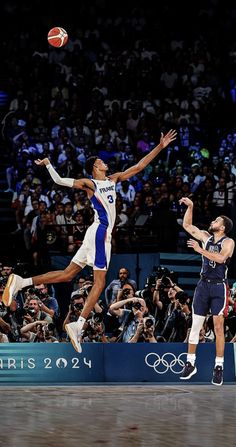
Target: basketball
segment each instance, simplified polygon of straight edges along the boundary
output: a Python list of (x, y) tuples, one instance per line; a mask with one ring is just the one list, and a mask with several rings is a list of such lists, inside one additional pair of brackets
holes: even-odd
[(68, 35), (66, 31), (61, 27), (53, 27), (48, 33), (47, 37), (48, 43), (54, 47), (59, 47), (65, 46), (68, 40)]

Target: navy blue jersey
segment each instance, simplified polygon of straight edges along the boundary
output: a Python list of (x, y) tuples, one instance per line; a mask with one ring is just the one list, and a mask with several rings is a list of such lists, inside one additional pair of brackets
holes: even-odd
[[(229, 258), (223, 263), (218, 263), (214, 261), (210, 260), (203, 256), (203, 261), (202, 265), (201, 274), (204, 278), (216, 280), (222, 280), (227, 278), (228, 265), (230, 260), (230, 258)], [(214, 242), (214, 237), (212, 234), (206, 242), (204, 246), (204, 247), (208, 252), (213, 253), (219, 253), (221, 252), (224, 240), (227, 239), (227, 236), (222, 237), (218, 242)]]

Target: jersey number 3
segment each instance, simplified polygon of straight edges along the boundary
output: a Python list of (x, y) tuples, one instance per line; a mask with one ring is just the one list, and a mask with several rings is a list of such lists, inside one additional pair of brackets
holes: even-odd
[(113, 196), (112, 195), (108, 195), (107, 198), (109, 203), (113, 203), (114, 201)]

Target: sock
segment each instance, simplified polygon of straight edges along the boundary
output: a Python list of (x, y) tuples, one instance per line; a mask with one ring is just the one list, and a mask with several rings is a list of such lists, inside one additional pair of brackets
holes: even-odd
[(82, 331), (82, 329), (86, 320), (84, 317), (80, 316), (77, 321), (77, 327), (79, 331)]
[(215, 362), (215, 367), (217, 366), (221, 366), (223, 370), (224, 362), (224, 357), (217, 357), (216, 355)]
[(21, 229), (21, 226), (18, 222), (17, 227), (17, 229)]
[(29, 286), (32, 286), (33, 284), (32, 278), (22, 278), (22, 288)]
[(187, 361), (191, 363), (192, 366), (195, 366), (196, 354), (189, 354), (188, 352), (187, 357)]

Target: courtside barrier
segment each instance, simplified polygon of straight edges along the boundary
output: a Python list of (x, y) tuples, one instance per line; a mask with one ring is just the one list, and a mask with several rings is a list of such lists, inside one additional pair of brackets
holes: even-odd
[[(23, 383), (36, 385), (51, 384), (107, 383), (116, 382), (153, 383), (168, 382), (181, 384), (179, 377), (183, 369), (186, 358), (187, 345), (182, 343), (156, 343), (118, 344), (84, 343), (82, 353), (78, 354), (69, 343), (39, 344), (30, 343), (24, 344), (13, 343), (0, 345), (0, 385), (8, 384), (19, 385)], [(198, 345), (197, 360), (198, 373), (185, 383), (210, 383), (215, 355), (215, 343), (207, 343)], [(225, 361), (224, 382), (236, 382), (235, 372), (236, 368), (236, 351), (234, 344), (228, 343), (225, 350)]]

